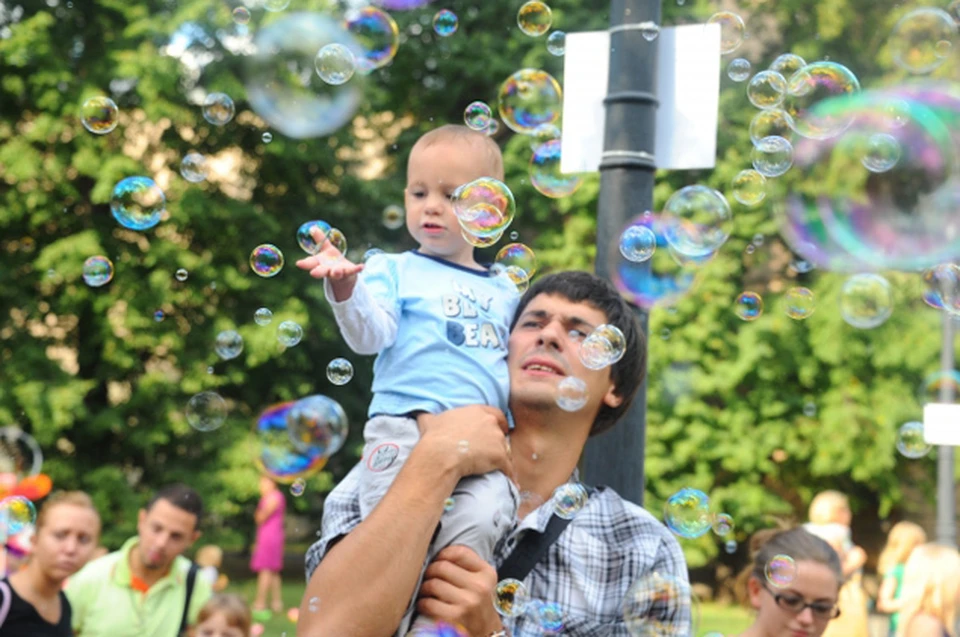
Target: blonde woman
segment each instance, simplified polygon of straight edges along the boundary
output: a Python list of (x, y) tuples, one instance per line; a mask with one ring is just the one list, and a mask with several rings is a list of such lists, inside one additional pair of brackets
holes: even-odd
[(915, 548), (905, 565), (904, 572), (899, 626), (897, 637), (956, 637), (955, 629), (960, 593), (960, 554), (955, 548), (929, 543)]
[(900, 521), (889, 531), (887, 543), (879, 556), (877, 570), (882, 579), (881, 587), (878, 593), (876, 607), (879, 612), (890, 614), (889, 627), (889, 635), (895, 635), (898, 629), (902, 596), (903, 575), (906, 562), (914, 549), (926, 542), (926, 533), (919, 525), (908, 521)]

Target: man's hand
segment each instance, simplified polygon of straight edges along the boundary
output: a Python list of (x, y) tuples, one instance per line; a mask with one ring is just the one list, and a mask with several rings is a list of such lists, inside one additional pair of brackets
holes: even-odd
[(515, 474), (507, 436), (509, 429), (506, 417), (500, 409), (484, 405), (472, 405), (449, 410), (436, 415), (422, 414), (417, 418), (422, 440), (414, 447), (424, 453), (436, 454), (439, 461), (453, 461), (458, 478), (500, 470), (515, 482)]
[(308, 271), (311, 276), (318, 279), (329, 278), (334, 292), (335, 300), (339, 302), (350, 298), (357, 280), (357, 276), (365, 267), (361, 264), (355, 264), (344, 258), (343, 254), (332, 244), (318, 227), (312, 227), (311, 236), (316, 242), (321, 244), (321, 250), (317, 254), (298, 260), (295, 265), (300, 269)]
[(487, 635), (502, 628), (502, 623), (494, 606), (494, 596), (497, 583), (496, 570), (482, 559), (470, 548), (460, 545), (444, 548), (426, 570), (417, 603), (417, 609), (419, 613), (432, 619), (463, 626), (469, 635)]

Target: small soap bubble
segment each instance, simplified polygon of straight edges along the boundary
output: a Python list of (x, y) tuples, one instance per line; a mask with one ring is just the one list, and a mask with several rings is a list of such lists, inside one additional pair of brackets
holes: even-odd
[(901, 151), (900, 144), (894, 136), (886, 133), (875, 133), (867, 139), (861, 161), (862, 165), (872, 173), (883, 173), (892, 169), (900, 159)]
[(880, 275), (871, 273), (862, 273), (850, 277), (842, 287), (840, 297), (840, 308), (842, 318), (851, 326), (860, 329), (872, 329), (884, 323), (891, 316), (893, 309), (893, 295), (888, 281)]
[(290, 0), (263, 0), (263, 5), (266, 10), (272, 12), (279, 12), (284, 10), (290, 5)]
[(721, 34), (720, 50), (722, 54), (727, 54), (733, 52), (740, 46), (744, 39), (745, 25), (743, 19), (738, 15), (734, 13), (726, 11), (716, 13), (707, 20), (708, 24), (720, 24)]
[(544, 35), (550, 28), (552, 24), (552, 11), (549, 6), (538, 0), (531, 0), (522, 5), (518, 13), (517, 20), (518, 25), (521, 31), (525, 34), (532, 37), (538, 37)]
[(957, 24), (954, 17), (948, 12), (938, 8), (926, 7), (913, 10), (902, 17), (893, 28), (890, 37), (890, 43), (895, 62), (902, 68), (912, 73), (919, 74), (929, 73), (943, 64), (949, 55), (950, 49), (957, 36)]
[(232, 13), (233, 19), (235, 23), (241, 25), (245, 25), (249, 23), (251, 18), (250, 10), (243, 6), (239, 6), (234, 9)]
[(561, 608), (559, 604), (552, 602), (541, 602), (536, 604), (534, 612), (538, 625), (545, 635), (559, 635), (563, 633), (564, 627), (564, 616)]
[(731, 190), (735, 200), (744, 205), (750, 207), (755, 206), (762, 202), (766, 196), (766, 177), (758, 171), (754, 169), (741, 170), (731, 181)]
[(560, 119), (562, 108), (562, 90), (556, 79), (543, 70), (523, 69), (512, 74), (501, 86), (498, 95), (499, 116), (507, 126), (516, 132), (527, 135), (531, 133), (543, 124), (556, 124)]
[(734, 554), (737, 549), (737, 542), (734, 540), (727, 540), (724, 545), (724, 549), (727, 554)]
[(647, 261), (655, 254), (657, 238), (653, 230), (647, 226), (643, 225), (631, 225), (622, 233), (619, 243), (619, 250), (622, 256), (629, 261), (637, 263)]
[(924, 286), (923, 300), (926, 304), (936, 309), (942, 309), (954, 314), (960, 314), (960, 267), (952, 263), (944, 263), (925, 270), (922, 275)]
[(785, 309), (787, 316), (796, 320), (803, 320), (812, 315), (815, 310), (815, 300), (814, 293), (806, 287), (792, 287), (786, 292), (785, 297), (786, 306)]
[(829, 98), (855, 95), (861, 91), (859, 80), (853, 72), (843, 65), (828, 61), (810, 63), (792, 75), (787, 83), (787, 94), (782, 107), (791, 117), (790, 121), (794, 131), (801, 136), (813, 139), (825, 139), (837, 136), (851, 125), (855, 117), (855, 109), (818, 109), (818, 105)]
[(469, 450), (469, 442), (466, 440), (459, 440), (458, 443), (458, 451), (462, 454), (466, 454)]
[(504, 617), (517, 617), (523, 614), (529, 602), (529, 595), (525, 585), (520, 581), (512, 578), (508, 578), (498, 582), (495, 591), (495, 599), (494, 601), (497, 612)]
[(751, 70), (751, 64), (746, 58), (736, 58), (730, 62), (727, 68), (727, 74), (730, 79), (736, 82), (742, 82), (749, 78)]
[(555, 489), (552, 498), (555, 514), (564, 519), (573, 519), (588, 502), (589, 494), (587, 490), (582, 484), (575, 482), (568, 482), (561, 485)]
[(545, 196), (552, 198), (562, 198), (571, 195), (579, 189), (583, 182), (582, 177), (576, 173), (564, 173), (561, 169), (561, 160), (562, 148), (560, 139), (553, 139), (537, 146), (531, 158), (529, 169), (530, 180), (535, 189)]
[(234, 330), (225, 330), (218, 333), (215, 342), (215, 351), (223, 360), (228, 360), (238, 357), (243, 350), (244, 343), (241, 335)]
[(707, 258), (718, 250), (728, 238), (733, 226), (732, 212), (726, 199), (722, 194), (707, 186), (698, 184), (684, 187), (672, 194), (664, 205), (663, 220), (663, 232), (665, 241), (682, 257), (697, 259)]
[(286, 347), (291, 347), (295, 346), (301, 341), (303, 333), (302, 327), (294, 321), (282, 321), (278, 327), (277, 337), (279, 342)]
[(581, 344), (579, 357), (582, 363), (589, 369), (598, 370), (616, 363), (624, 356), (626, 349), (626, 340), (621, 330), (613, 324), (602, 324), (594, 329), (584, 340)]
[(557, 392), (556, 403), (562, 409), (569, 412), (574, 412), (579, 410), (584, 407), (588, 399), (588, 392), (586, 383), (581, 379), (571, 376), (566, 376), (557, 384)]
[(389, 14), (375, 7), (369, 6), (347, 12), (346, 28), (361, 45), (361, 54), (356, 57), (356, 69), (362, 73), (368, 73), (375, 69), (381, 68), (391, 63), (397, 52), (399, 44), (399, 32), (397, 24)]
[(185, 409), (185, 414), (188, 424), (196, 430), (206, 432), (215, 430), (221, 427), (225, 420), (227, 412), (227, 403), (218, 393), (211, 391), (203, 391), (190, 398)]
[(37, 514), (34, 504), (27, 497), (16, 495), (0, 499), (0, 528), (5, 536), (16, 535), (27, 529), (35, 523)]
[(388, 230), (397, 230), (404, 226), (405, 222), (405, 214), (404, 210), (401, 206), (394, 204), (390, 204), (384, 208), (382, 215), (382, 223)]
[(98, 96), (86, 100), (81, 107), (80, 115), (82, 124), (89, 132), (100, 135), (108, 134), (118, 126), (118, 108), (114, 101), (108, 97)]
[(751, 79), (747, 86), (747, 95), (749, 100), (755, 107), (766, 110), (776, 108), (783, 103), (787, 89), (787, 82), (783, 75), (775, 71), (766, 70), (758, 73)]
[(223, 93), (216, 92), (208, 94), (204, 102), (202, 111), (204, 119), (211, 124), (218, 126), (223, 126), (233, 119), (235, 112), (235, 106), (231, 97)]
[(712, 527), (713, 533), (720, 537), (724, 537), (732, 533), (735, 525), (732, 516), (725, 513), (719, 513), (714, 516)]
[(464, 120), (466, 125), (473, 130), (482, 131), (486, 129), (490, 123), (492, 115), (492, 111), (489, 105), (481, 101), (474, 101), (467, 106), (464, 112)]
[(82, 277), (85, 283), (91, 287), (102, 287), (111, 281), (114, 275), (114, 266), (111, 260), (104, 256), (93, 256), (85, 260), (82, 269)]
[(794, 150), (792, 145), (786, 138), (771, 136), (759, 140), (753, 148), (751, 157), (754, 168), (764, 177), (773, 178), (783, 175), (792, 167), (794, 159)]
[(496, 135), (499, 131), (499, 122), (495, 119), (491, 119), (486, 129), (483, 131), (486, 135), (491, 137)]
[(165, 318), (165, 314), (163, 310), (158, 309), (154, 313), (154, 318), (155, 322), (162, 322)]
[(308, 601), (308, 610), (311, 612), (317, 612), (319, 605), (320, 601), (318, 597), (311, 597)]
[(339, 403), (325, 396), (317, 394), (309, 396), (295, 402), (286, 415), (287, 436), (289, 441), (298, 452), (312, 456), (326, 458), (337, 452), (343, 446), (348, 434), (348, 424), (346, 415)]
[(781, 554), (773, 557), (765, 566), (765, 576), (768, 582), (773, 586), (777, 588), (787, 588), (794, 580), (797, 573), (797, 568), (794, 560), (789, 556)]
[(189, 274), (187, 270), (183, 268), (179, 268), (175, 273), (175, 277), (177, 281), (184, 282), (188, 279)]
[(265, 307), (261, 307), (255, 311), (254, 316), (255, 323), (260, 326), (265, 326), (271, 323), (273, 319), (273, 314), (271, 310)]
[(318, 220), (313, 220), (304, 223), (298, 228), (296, 236), (298, 244), (308, 255), (315, 255), (321, 251), (323, 240), (318, 241), (314, 239), (312, 229), (319, 228), (321, 237), (328, 237), (332, 229), (330, 225), (324, 221)]
[(110, 203), (111, 211), (114, 217), (123, 227), (134, 230), (145, 230), (156, 226), (162, 218), (165, 211), (166, 198), (163, 192), (151, 178), (140, 176), (126, 178), (117, 183), (113, 190)]
[(208, 366), (207, 370), (206, 370), (208, 374), (212, 375), (215, 371), (213, 366)]
[(339, 386), (347, 384), (353, 378), (354, 369), (350, 361), (344, 358), (334, 358), (328, 365), (326, 371), (327, 379), (333, 384)]
[(376, 256), (381, 254), (385, 254), (384, 250), (377, 248), (370, 248), (363, 253), (362, 260), (363, 263), (367, 263), (371, 259)]
[(898, 452), (906, 458), (915, 459), (921, 458), (927, 455), (933, 447), (924, 440), (924, 426), (922, 422), (916, 421), (904, 423), (899, 429), (897, 437), (896, 446)]
[(448, 37), (457, 32), (459, 20), (457, 16), (454, 12), (447, 9), (442, 9), (435, 14), (433, 18), (433, 28), (435, 33), (442, 37)]
[(792, 141), (793, 134), (792, 121), (789, 115), (784, 110), (777, 108), (762, 110), (755, 115), (751, 121), (749, 129), (751, 141), (754, 145), (758, 143), (763, 138), (771, 136), (781, 137)]
[(331, 43), (322, 47), (315, 56), (315, 68), (318, 75), (327, 84), (335, 86), (343, 84), (352, 78), (356, 70), (356, 59), (353, 52), (348, 47), (338, 43)]
[(788, 78), (807, 64), (803, 57), (790, 53), (785, 53), (778, 56), (770, 66), (769, 70), (780, 73), (784, 78)]
[(275, 276), (280, 272), (284, 264), (284, 258), (282, 253), (275, 245), (269, 244), (261, 244), (252, 251), (249, 260), (250, 266), (254, 273), (262, 277), (267, 278)]
[(763, 301), (759, 294), (752, 292), (743, 292), (736, 298), (734, 307), (737, 317), (745, 321), (752, 321), (757, 319), (762, 314), (763, 308)]
[(458, 187), (452, 195), (454, 210), (463, 231), (470, 235), (484, 239), (501, 236), (513, 220), (516, 212), (516, 204), (512, 192), (504, 183), (496, 179), (483, 177)]
[(552, 32), (548, 37), (546, 44), (548, 52), (555, 56), (562, 57), (565, 53), (565, 46), (566, 32), (557, 30)]
[(267, 131), (262, 134), (261, 138), (263, 142), (263, 143), (268, 144), (273, 141), (273, 134)]
[(709, 511), (709, 497), (699, 489), (685, 488), (669, 497), (664, 506), (664, 521), (667, 527), (678, 536), (688, 539), (692, 539), (702, 536), (712, 529), (712, 517)]
[(648, 41), (653, 41), (659, 36), (660, 30), (660, 26), (651, 21), (640, 22), (638, 26), (641, 34), (644, 39)]
[(194, 183), (198, 183), (204, 181), (207, 177), (209, 171), (206, 158), (202, 154), (195, 152), (189, 152), (184, 157), (181, 163), (180, 169), (180, 173), (183, 178), (189, 182)]
[(290, 485), (290, 490), (291, 494), (295, 497), (299, 497), (303, 495), (305, 491), (306, 485), (306, 481), (302, 478), (298, 478)]

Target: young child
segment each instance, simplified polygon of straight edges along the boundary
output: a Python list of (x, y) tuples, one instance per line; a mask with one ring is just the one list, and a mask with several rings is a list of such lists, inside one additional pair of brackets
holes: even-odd
[(889, 625), (889, 635), (896, 635), (900, 617), (900, 611), (903, 601), (901, 597), (905, 564), (915, 548), (926, 543), (926, 533), (919, 525), (908, 521), (901, 521), (892, 527), (889, 533), (887, 542), (878, 559), (877, 572), (883, 578), (878, 594), (876, 607), (879, 612), (890, 614)]
[[(416, 416), (424, 412), (435, 413), (461, 406), (484, 403), (507, 411), (509, 383), (506, 361), (509, 327), (518, 299), (517, 289), (506, 277), (494, 276), (474, 260), (474, 247), (464, 239), (450, 197), (459, 186), (485, 176), (503, 180), (503, 164), (499, 147), (487, 136), (463, 126), (447, 125), (428, 132), (416, 142), (409, 157), (405, 201), (407, 229), (419, 245), (418, 249), (397, 255), (379, 254), (360, 266), (349, 262), (327, 241), (320, 254), (298, 261), (297, 266), (324, 280), (325, 293), (346, 342), (357, 354), (378, 354), (374, 367), (373, 397), (364, 429), (365, 447), (356, 471), (362, 518), (366, 518), (386, 492), (420, 437)], [(464, 479), (453, 494), (453, 506), (446, 510), (427, 557), (427, 563), (445, 546), (463, 543), (492, 564), (495, 543), (514, 521), (519, 498), (515, 485), (500, 471)], [(407, 635), (414, 610), (413, 599), (397, 635)], [(343, 480), (335, 489), (349, 489), (348, 480)], [(325, 240), (318, 230), (316, 241)]]
[(225, 575), (220, 573), (219, 570), (222, 566), (223, 556), (223, 552), (221, 548), (215, 545), (206, 545), (197, 550), (195, 561), (200, 568), (199, 575), (206, 579), (214, 592), (221, 592), (225, 589), (229, 582), (229, 578)]
[(203, 607), (199, 612), (196, 625), (189, 630), (189, 637), (251, 637), (251, 615), (250, 610), (243, 598), (235, 594), (225, 594), (221, 593), (213, 596)]

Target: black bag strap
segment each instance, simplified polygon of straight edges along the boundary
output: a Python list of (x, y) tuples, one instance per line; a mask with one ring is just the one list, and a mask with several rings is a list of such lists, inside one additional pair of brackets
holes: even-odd
[[(530, 529), (520, 540), (497, 570), (498, 581), (508, 578), (523, 581), (540, 559), (544, 557), (552, 544), (556, 541), (563, 531), (572, 520), (572, 518), (563, 518), (554, 513), (551, 517), (543, 533)], [(592, 496), (595, 492), (594, 488), (587, 486), (588, 494)]]
[(188, 622), (191, 600), (194, 589), (198, 571), (198, 566), (195, 562), (191, 562), (186, 581), (186, 594), (185, 605), (181, 622), (177, 635), (179, 637), (186, 634)]

